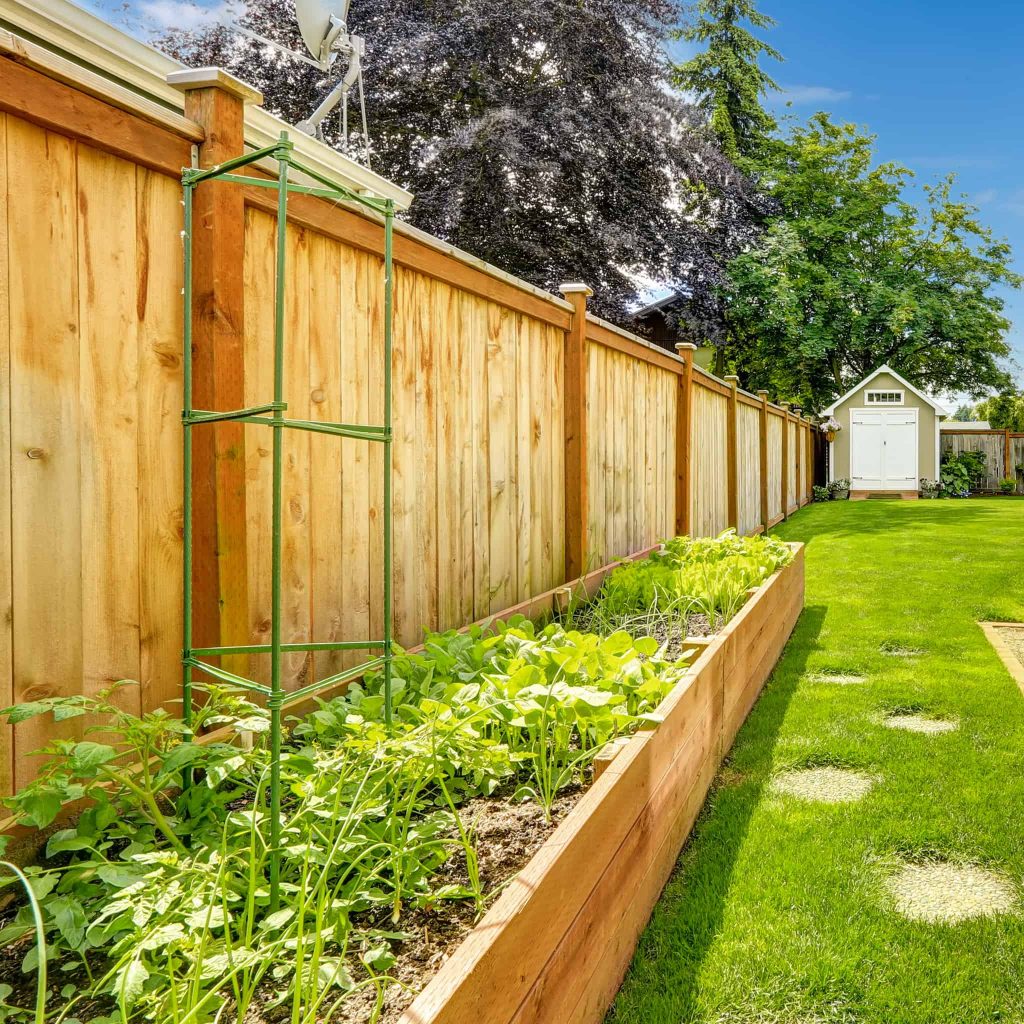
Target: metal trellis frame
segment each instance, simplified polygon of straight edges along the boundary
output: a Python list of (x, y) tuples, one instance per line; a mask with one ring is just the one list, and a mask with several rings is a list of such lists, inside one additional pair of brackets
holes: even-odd
[[(393, 284), (392, 238), (395, 208), (393, 200), (365, 196), (335, 182), (296, 159), (286, 131), (275, 144), (238, 156), (206, 170), (195, 167), (183, 169), (184, 216), (183, 445), (183, 698), (185, 723), (192, 726), (194, 673), (203, 673), (218, 681), (263, 695), (270, 714), (270, 884), (272, 909), (279, 903), (281, 835), (281, 778), (282, 711), (284, 704), (344, 682), (378, 666), (383, 671), (385, 718), (389, 730), (392, 723), (392, 513), (392, 328)], [(285, 382), (284, 378), (287, 203), (291, 192), (356, 203), (384, 217), (384, 423), (379, 425), (336, 423), (286, 418)], [(282, 500), (283, 430), (302, 430), (382, 444), (384, 448), (383, 511), (383, 636), (379, 639), (297, 643), (281, 643)], [(212, 180), (277, 189), (277, 212), (274, 342), (274, 391), (272, 401), (243, 409), (219, 411), (193, 409), (192, 328), (193, 295), (192, 266), (194, 190)], [(271, 640), (269, 644), (193, 647), (193, 562), (192, 427), (227, 421), (269, 426), (273, 431)], [(281, 686), (281, 656), (294, 652), (347, 651), (372, 650), (381, 652), (376, 658), (287, 693)], [(270, 655), (271, 681), (269, 686), (209, 663), (203, 659), (234, 655), (266, 653)], [(277, 178), (264, 178), (234, 173), (265, 158), (277, 161)], [(310, 186), (290, 180), (290, 170), (298, 171), (317, 184)]]

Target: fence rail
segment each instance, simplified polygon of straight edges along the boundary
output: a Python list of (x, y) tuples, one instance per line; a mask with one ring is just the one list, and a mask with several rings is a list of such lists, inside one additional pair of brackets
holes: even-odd
[(1000, 490), (1000, 479), (1011, 478), (1016, 480), (1016, 493), (1024, 493), (1024, 433), (1017, 433), (1007, 430), (969, 430), (941, 429), (940, 436), (942, 454), (949, 452), (956, 454), (965, 451), (975, 451), (984, 454), (986, 462), (986, 472), (981, 481), (980, 490), (994, 492)]
[[(137, 713), (179, 699), (181, 629), (181, 167), (198, 141), (201, 163), (244, 149), (251, 123), (244, 93), (221, 81), (197, 88), (178, 114), (86, 82), (76, 84), (70, 61), (56, 71), (0, 46), (0, 472), (12, 482), (0, 492), (0, 706), (60, 694), (93, 693), (124, 677), (140, 681), (118, 698)], [(690, 348), (671, 354), (586, 313), (587, 289), (569, 287), (564, 298), (541, 292), (410, 228), (396, 230), (394, 345), (394, 626), (399, 643), (416, 644), (423, 630), (455, 627), (502, 611), (613, 559), (649, 547), (670, 534), (762, 531), (808, 501), (813, 437), (808, 419), (695, 368)], [(382, 409), (382, 227), (353, 209), (305, 196), (295, 198), (287, 233), (289, 284), (287, 372), (295, 419), (378, 423)], [(382, 509), (380, 451), (366, 442), (302, 432), (285, 443), (284, 643), (379, 636)], [(272, 371), (274, 223), (265, 189), (242, 186), (197, 211), (194, 341), (198, 408), (240, 408), (264, 398)], [(195, 645), (203, 647), (266, 643), (270, 627), (269, 445), (263, 427), (220, 422), (195, 452)], [(54, 725), (39, 717), (0, 732), (0, 795), (27, 783), (39, 763), (30, 753), (55, 736), (79, 736), (80, 718)], [(292, 690), (355, 663), (356, 652), (289, 654), (285, 684)], [(254, 654), (235, 670), (260, 680), (266, 655)]]

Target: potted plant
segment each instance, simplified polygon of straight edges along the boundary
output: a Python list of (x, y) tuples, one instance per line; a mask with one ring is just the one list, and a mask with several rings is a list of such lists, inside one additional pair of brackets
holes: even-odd
[(830, 443), (834, 441), (838, 431), (842, 429), (841, 423), (835, 417), (831, 416), (820, 423), (819, 428), (825, 435), (826, 439)]
[(1003, 495), (1011, 495), (1016, 492), (1017, 484), (1016, 478), (1007, 476), (999, 480), (999, 486), (1000, 490)]
[(920, 481), (919, 497), (923, 499), (938, 499), (942, 489), (942, 485), (940, 481), (921, 478)]
[(829, 484), (828, 488), (832, 500), (845, 500), (849, 498), (850, 480), (845, 478), (841, 478), (833, 481)]

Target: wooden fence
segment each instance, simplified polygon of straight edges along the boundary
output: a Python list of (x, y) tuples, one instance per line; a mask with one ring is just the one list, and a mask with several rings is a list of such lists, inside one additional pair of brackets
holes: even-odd
[(986, 461), (986, 472), (981, 481), (981, 490), (994, 492), (999, 490), (999, 481), (1004, 478), (1015, 478), (1017, 493), (1024, 493), (1024, 433), (1015, 433), (1008, 430), (959, 430), (942, 428), (940, 435), (942, 453), (950, 452), (975, 451), (983, 453)]
[[(0, 706), (57, 694), (92, 693), (121, 678), (139, 680), (118, 699), (138, 713), (178, 698), (181, 674), (181, 172), (195, 143), (204, 167), (243, 150), (253, 123), (244, 106), (251, 94), (221, 74), (191, 88), (174, 111), (7, 34), (0, 37), (0, 472), (12, 482), (0, 495)], [(671, 354), (586, 314), (586, 289), (569, 285), (563, 298), (541, 292), (408, 227), (395, 237), (394, 458), (394, 619), (398, 642), (416, 644), (425, 628), (452, 628), (497, 612), (674, 533), (716, 534), (732, 525), (749, 534), (773, 525), (809, 499), (812, 438), (808, 420), (695, 368), (690, 348)], [(287, 238), (289, 277), (287, 384), (290, 415), (322, 420), (380, 421), (383, 232), (379, 223), (343, 206), (301, 195), (294, 200)], [(329, 640), (381, 633), (381, 451), (363, 442), (289, 433), (286, 439), (284, 545), (285, 641)], [(226, 409), (268, 401), (272, 393), (273, 222), (265, 189), (218, 183), (196, 205), (196, 407)], [(270, 444), (264, 428), (224, 422), (196, 434), (196, 645), (266, 643), (270, 624)], [(28, 754), (54, 735), (75, 736), (81, 722), (34, 719), (0, 733), (0, 794), (25, 784), (39, 763)], [(350, 655), (290, 655), (285, 677), (292, 688), (335, 671)], [(255, 659), (239, 669), (264, 679), (267, 669)]]

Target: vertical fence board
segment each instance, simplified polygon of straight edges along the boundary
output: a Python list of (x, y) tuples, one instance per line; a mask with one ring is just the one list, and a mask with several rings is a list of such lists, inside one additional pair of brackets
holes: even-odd
[[(13, 656), (14, 698), (17, 702), (81, 692), (83, 670), (82, 595), (81, 413), (79, 395), (80, 368), (75, 143), (10, 116), (7, 120), (8, 188), (18, 202), (8, 202), (9, 298), (11, 378), (11, 519), (13, 620), (17, 625)], [(54, 737), (75, 735), (81, 722), (77, 719), (56, 726), (39, 716), (15, 727), (15, 786), (19, 787), (31, 779), (40, 760), (26, 756)]]
[[(308, 512), (310, 544), (310, 635), (314, 641), (343, 640), (341, 613), (345, 606), (344, 589), (346, 576), (343, 542), (343, 439), (310, 434), (311, 464), (316, 469), (311, 479)], [(334, 423), (342, 420), (342, 350), (351, 340), (351, 328), (339, 338), (341, 320), (341, 263), (339, 246), (321, 236), (313, 235), (308, 244), (309, 316), (309, 419)], [(341, 670), (346, 662), (342, 652), (318, 652), (310, 656), (310, 675), (318, 679)], [(365, 577), (366, 555), (351, 563), (352, 572)]]
[(138, 509), (140, 569), (140, 676), (142, 708), (147, 709), (165, 705), (172, 714), (178, 710), (172, 703), (180, 694), (180, 654), (182, 634), (182, 406), (181, 347), (182, 313), (180, 297), (182, 283), (180, 187), (175, 181), (138, 167), (136, 180), (138, 251), (135, 301), (138, 320)]
[[(14, 703), (13, 670), (13, 611), (11, 577), (11, 372), (10, 349), (8, 236), (7, 223), (8, 184), (7, 173), (7, 116), (0, 112), (0, 214), (0, 699), (5, 707)], [(11, 794), (14, 787), (14, 737), (12, 727), (3, 722), (0, 726), (0, 798)]]
[[(81, 429), (80, 478), (82, 513), (82, 588), (83, 690), (92, 695), (121, 679), (137, 680), (140, 675), (138, 429), (138, 366), (135, 166), (127, 162), (82, 146), (77, 158), (79, 379)], [(138, 687), (120, 689), (113, 700), (126, 711), (140, 713), (141, 703)]]

